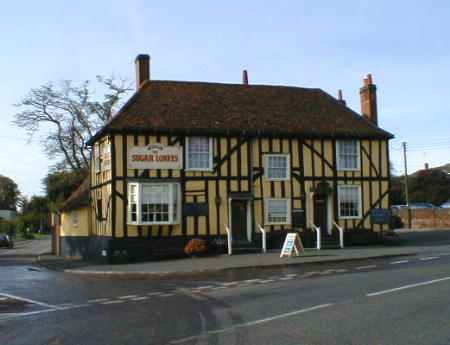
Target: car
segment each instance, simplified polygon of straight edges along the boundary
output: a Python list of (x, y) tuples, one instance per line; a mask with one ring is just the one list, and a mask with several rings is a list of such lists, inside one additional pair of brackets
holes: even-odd
[(399, 211), (407, 207), (406, 205), (391, 205), (391, 210), (394, 211)]
[(0, 234), (0, 247), (13, 248), (14, 245), (12, 240), (9, 235), (5, 234)]
[(416, 202), (414, 203), (410, 203), (409, 206), (410, 209), (432, 209), (436, 208), (436, 206), (430, 203), (422, 202)]
[(450, 209), (450, 200), (446, 202), (439, 207), (443, 208)]

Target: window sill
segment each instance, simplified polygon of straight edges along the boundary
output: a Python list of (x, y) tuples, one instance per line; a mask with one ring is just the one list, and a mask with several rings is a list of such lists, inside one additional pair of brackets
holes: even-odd
[(212, 172), (215, 170), (212, 168), (202, 168), (204, 169), (198, 168), (185, 168), (187, 169), (183, 169), (187, 172), (196, 172), (194, 171), (201, 172)]
[(269, 181), (288, 181), (291, 179), (289, 178), (268, 178), (268, 177), (264, 180)]
[(359, 168), (355, 168), (353, 169), (349, 168), (343, 169), (345, 168), (338, 168), (337, 171), (340, 172), (341, 172), (349, 171), (354, 172), (362, 170)]
[(127, 225), (132, 226), (150, 226), (167, 225), (179, 225), (179, 223), (169, 222), (164, 222), (150, 223), (146, 222), (134, 223), (127, 222)]
[(355, 220), (362, 219), (362, 217), (360, 216), (353, 216), (343, 217), (341, 216), (337, 219), (342, 220)]

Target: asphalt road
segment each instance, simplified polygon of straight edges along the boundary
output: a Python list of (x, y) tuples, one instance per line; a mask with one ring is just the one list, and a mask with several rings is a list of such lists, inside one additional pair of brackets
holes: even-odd
[[(0, 344), (196, 344), (390, 344), (394, 345), (409, 344), (450, 344), (450, 248), (440, 246), (432, 253), (433, 244), (416, 232), (412, 238), (430, 246), (431, 254), (419, 256), (330, 264), (303, 265), (289, 268), (238, 270), (225, 273), (147, 279), (101, 278), (71, 275), (46, 270), (32, 263), (31, 256), (9, 254), (0, 256)], [(439, 232), (439, 243), (446, 236)]]

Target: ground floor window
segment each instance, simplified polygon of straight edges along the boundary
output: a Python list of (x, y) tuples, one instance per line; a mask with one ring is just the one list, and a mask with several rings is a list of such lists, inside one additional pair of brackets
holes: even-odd
[(269, 225), (282, 224), (290, 224), (290, 207), (289, 199), (266, 199), (266, 213), (265, 211), (266, 216), (265, 223)]
[(338, 187), (338, 197), (339, 217), (342, 219), (361, 218), (361, 187), (358, 185), (342, 185)]
[(167, 224), (175, 224), (179, 222), (180, 204), (179, 205), (180, 197), (179, 198), (180, 188), (178, 183), (128, 183), (128, 224), (144, 225)]

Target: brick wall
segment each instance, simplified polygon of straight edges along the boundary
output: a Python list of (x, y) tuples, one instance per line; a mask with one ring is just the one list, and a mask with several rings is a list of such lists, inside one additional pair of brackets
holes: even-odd
[[(416, 210), (411, 210), (412, 228), (450, 228), (450, 209), (414, 209)], [(406, 209), (399, 211), (399, 215), (404, 223), (404, 227), (408, 227), (408, 211)]]

